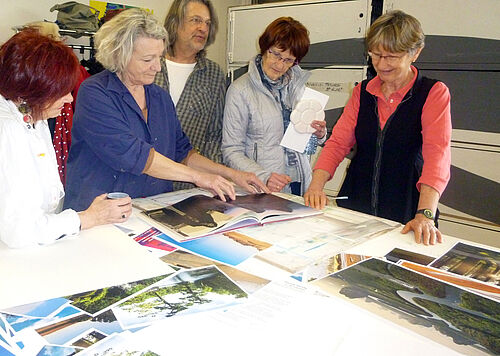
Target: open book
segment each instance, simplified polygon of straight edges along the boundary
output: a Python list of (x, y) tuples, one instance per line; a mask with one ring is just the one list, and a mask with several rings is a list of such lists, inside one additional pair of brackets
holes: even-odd
[(216, 198), (203, 195), (194, 195), (170, 206), (141, 212), (141, 217), (174, 239), (180, 242), (191, 239), (211, 234), (249, 226), (320, 214), (322, 212), (303, 205), (271, 194), (261, 194), (237, 196), (235, 200), (222, 201)]

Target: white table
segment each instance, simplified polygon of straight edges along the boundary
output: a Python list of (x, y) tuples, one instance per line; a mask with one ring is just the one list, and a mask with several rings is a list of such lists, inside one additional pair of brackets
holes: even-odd
[[(169, 267), (144, 249), (116, 227), (108, 225), (81, 232), (79, 237), (61, 241), (49, 246), (19, 250), (12, 250), (0, 243), (0, 308), (18, 305), (124, 283), (166, 273)], [(333, 302), (331, 308), (325, 308), (323, 313), (312, 315), (305, 313), (297, 314), (297, 319), (292, 315), (286, 323), (272, 330), (263, 330), (253, 335), (243, 335), (236, 333), (226, 340), (228, 347), (203, 348), (201, 342), (191, 346), (186, 354), (199, 348), (207, 354), (221, 355), (248, 354), (273, 352), (290, 355), (302, 355), (309, 350), (315, 355), (345, 354), (348, 350), (355, 354), (387, 354), (391, 351), (416, 356), (424, 354), (457, 355), (455, 351), (380, 319), (360, 310), (351, 312), (359, 319), (359, 324), (354, 333), (346, 333), (342, 343), (334, 347), (328, 343), (329, 325), (319, 325), (314, 321), (323, 322), (337, 317), (346, 318), (344, 308), (339, 309)], [(458, 240), (446, 235), (444, 243), (433, 246), (416, 245), (412, 234), (403, 235), (396, 230), (373, 239), (348, 251), (352, 253), (375, 256), (383, 256), (395, 247), (437, 257), (445, 252)], [(173, 328), (183, 325), (190, 328), (186, 333), (177, 333), (175, 344), (193, 341), (193, 335), (199, 335), (200, 340), (219, 340), (222, 332), (230, 332), (230, 328), (206, 328), (188, 323), (188, 319), (178, 316)], [(272, 279), (284, 279), (289, 274), (251, 258), (241, 265), (242, 269)], [(172, 340), (168, 340), (164, 349), (172, 351)], [(258, 339), (261, 343), (250, 343), (251, 339)], [(306, 347), (307, 343), (314, 343), (314, 347)], [(331, 320), (332, 325), (343, 321)], [(304, 339), (293, 331), (302, 333)], [(320, 339), (312, 340), (316, 335)], [(301, 343), (294, 346), (295, 341)], [(336, 332), (332, 326), (331, 332)]]

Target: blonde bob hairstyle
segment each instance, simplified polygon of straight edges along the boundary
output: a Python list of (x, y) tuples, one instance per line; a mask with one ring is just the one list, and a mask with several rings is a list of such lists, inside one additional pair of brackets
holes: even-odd
[(112, 72), (124, 72), (131, 58), (135, 43), (138, 38), (143, 37), (163, 40), (165, 44), (168, 40), (168, 35), (165, 29), (161, 26), (153, 15), (142, 9), (133, 8), (123, 11), (104, 24), (97, 32), (94, 37), (97, 51), (96, 58), (104, 67)]
[(399, 10), (394, 10), (380, 16), (376, 20), (370, 27), (367, 33), (365, 41), (368, 51), (377, 50), (379, 47), (391, 53), (401, 53), (405, 52), (413, 55), (419, 48), (423, 48), (425, 43), (425, 36), (422, 30), (420, 22), (414, 17)]

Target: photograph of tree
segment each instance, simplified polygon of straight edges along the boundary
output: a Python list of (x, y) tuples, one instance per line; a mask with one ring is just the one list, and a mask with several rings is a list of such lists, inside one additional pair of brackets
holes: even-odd
[(168, 274), (124, 284), (76, 294), (64, 297), (68, 300), (70, 300), (72, 305), (84, 311), (89, 314), (94, 315), (103, 311), (113, 305), (151, 285), (167, 277)]
[(148, 350), (148, 346), (145, 346), (142, 341), (139, 346), (136, 340), (131, 338), (132, 334), (129, 330), (124, 332), (111, 335), (102, 341), (93, 345), (86, 349), (86, 354), (96, 356), (160, 356), (156, 353)]
[(224, 273), (248, 293), (251, 294), (268, 284), (270, 280), (259, 277), (224, 264), (215, 262), (206, 258), (188, 252), (186, 251), (178, 250), (160, 258), (162, 261), (167, 263), (172, 266), (180, 268), (188, 269), (206, 266), (215, 265)]
[(468, 355), (479, 354), (500, 353), (500, 304), (492, 300), (415, 272), (392, 263), (373, 258), (362, 262), (317, 281), (312, 282), (330, 294), (343, 296), (352, 302), (366, 309), (420, 334)]
[(441, 257), (432, 263), (431, 266), (474, 279), (500, 287), (500, 252), (470, 245), (459, 242)]
[(158, 320), (180, 314), (185, 314), (204, 311), (227, 306), (245, 301), (249, 295), (214, 266), (210, 266), (191, 270), (181, 271), (170, 278), (165, 279), (128, 300), (112, 308), (114, 314), (124, 329), (146, 325)]

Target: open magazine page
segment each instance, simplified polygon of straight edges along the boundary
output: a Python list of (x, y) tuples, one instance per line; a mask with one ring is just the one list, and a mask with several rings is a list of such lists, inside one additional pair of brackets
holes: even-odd
[(282, 198), (272, 194), (249, 194), (247, 195), (237, 196), (235, 200), (230, 202), (231, 204), (247, 209), (252, 212), (251, 215), (257, 217), (262, 224), (277, 221), (286, 220), (292, 217), (301, 217), (321, 214), (320, 212), (309, 207), (304, 206), (302, 203), (298, 203), (286, 197)]
[[(229, 221), (235, 223), (239, 221), (248, 219), (253, 220), (253, 223), (257, 223), (257, 218), (253, 217), (251, 212), (245, 209), (214, 198), (201, 195), (195, 195), (167, 207), (142, 212), (141, 215), (146, 216), (159, 228), (168, 229), (167, 233), (174, 239), (178, 241), (182, 241), (207, 235), (226, 225)], [(253, 224), (248, 221), (248, 225)]]
[(335, 255), (386, 232), (393, 230), (393, 226), (372, 217), (362, 222), (354, 223), (324, 215), (272, 224), (261, 227), (256, 227), (241, 229), (237, 232), (257, 240), (269, 243), (273, 246), (259, 252), (255, 257), (266, 262), (292, 273), (296, 273), (303, 270), (309, 265)]
[(134, 198), (132, 201), (132, 205), (136, 208), (142, 211), (147, 210), (152, 210), (162, 208), (171, 205), (195, 195), (204, 195), (208, 196), (213, 197), (213, 193), (210, 192), (201, 188), (191, 188), (193, 189), (188, 189), (170, 192), (142, 198)]
[(218, 232), (226, 231), (247, 226), (255, 225), (313, 215), (321, 214), (321, 212), (289, 200), (269, 194), (254, 194), (252, 195), (237, 196), (235, 200), (222, 201), (218, 199), (204, 195), (196, 195), (192, 196), (166, 207), (142, 212), (141, 216), (175, 240), (179, 242), (204, 236)]

